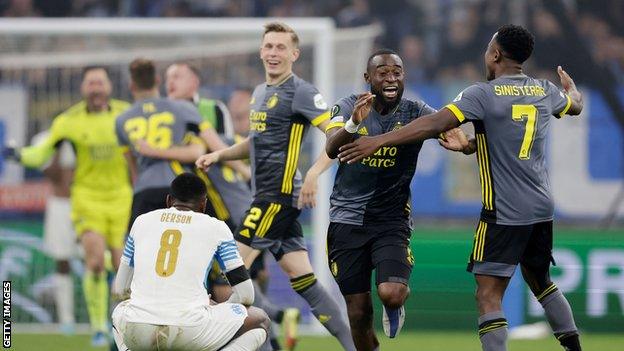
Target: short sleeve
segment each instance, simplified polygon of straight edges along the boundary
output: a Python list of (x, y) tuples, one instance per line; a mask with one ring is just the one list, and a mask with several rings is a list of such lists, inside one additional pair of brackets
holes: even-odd
[(466, 121), (483, 120), (485, 113), (485, 108), (488, 96), (484, 87), (479, 84), (475, 84), (462, 91), (452, 102), (444, 107), (449, 109), (461, 123), (465, 123)]
[(125, 263), (130, 267), (134, 267), (134, 263), (135, 241), (135, 234), (137, 230), (136, 228), (140, 227), (141, 223), (141, 217), (138, 217), (133, 224), (127, 238), (122, 254), (121, 261)]
[(236, 243), (230, 230), (224, 222), (220, 222), (220, 232), (222, 233), (223, 239), (218, 246), (215, 253), (215, 258), (223, 272), (227, 272), (244, 265), (242, 258), (239, 253)]
[(330, 110), (330, 123), (326, 128), (326, 132), (331, 129), (336, 128), (343, 127), (348, 119), (350, 119), (354, 106), (355, 102), (354, 95), (348, 97), (340, 99)]
[(330, 118), (330, 114), (328, 110), (328, 106), (323, 97), (314, 86), (308, 83), (305, 83), (298, 86), (295, 92), (292, 105), (293, 112), (301, 114), (307, 119), (308, 119), (313, 126), (317, 126)]
[(186, 101), (179, 101), (179, 112), (176, 116), (176, 118), (179, 118), (185, 122), (186, 128), (189, 131), (199, 134), (200, 132), (212, 127), (212, 126), (208, 121), (204, 121), (197, 107), (191, 103)]
[(129, 147), (131, 144), (125, 131), (123, 126), (125, 119), (122, 115), (116, 119), (115, 127), (115, 131), (117, 136), (118, 144), (122, 146)]
[(418, 117), (419, 117), (435, 113), (438, 111), (427, 104), (423, 102), (419, 110)]
[(551, 102), (552, 110), (552, 114), (557, 118), (562, 118), (568, 111), (571, 106), (572, 102), (570, 97), (558, 88), (556, 85), (549, 81), (547, 81), (548, 90), (547, 91)]

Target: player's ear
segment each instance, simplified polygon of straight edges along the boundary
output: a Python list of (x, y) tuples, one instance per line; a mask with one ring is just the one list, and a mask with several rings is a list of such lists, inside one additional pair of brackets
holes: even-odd
[(171, 207), (172, 207), (173, 203), (173, 197), (169, 194), (167, 194), (166, 199), (166, 204), (168, 208)]
[(370, 76), (366, 71), (363, 76), (364, 76), (364, 79), (367, 84), (370, 84)]
[(299, 48), (295, 48), (293, 51), (293, 62), (294, 62), (299, 58), (300, 52)]
[(204, 200), (201, 202), (200, 207), (201, 213), (205, 213), (206, 212), (207, 200), (205, 197)]
[(497, 49), (494, 50), (494, 54), (493, 56), (494, 62), (498, 62), (497, 63), (501, 61), (503, 56), (501, 52)]

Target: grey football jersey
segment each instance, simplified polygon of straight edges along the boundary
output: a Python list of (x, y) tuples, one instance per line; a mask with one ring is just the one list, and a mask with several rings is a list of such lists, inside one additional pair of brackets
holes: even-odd
[[(410, 184), (416, 168), (417, 160), (422, 143), (406, 145), (383, 147), (372, 155), (355, 164), (340, 163), (336, 176), (330, 200), (330, 220), (334, 222), (358, 225), (369, 223), (378, 223), (400, 221), (408, 223), (410, 210)], [(423, 102), (402, 99), (394, 111), (386, 115), (381, 115), (373, 109), (359, 127), (357, 136), (380, 135), (402, 127), (418, 117), (433, 113), (436, 111)], [(358, 95), (352, 95), (338, 101), (332, 109), (332, 118), (328, 130), (333, 127), (341, 127), (350, 118)]]
[(184, 167), (179, 162), (141, 156), (134, 147), (136, 141), (143, 138), (154, 148), (166, 149), (172, 146), (187, 144), (191, 142), (196, 142), (199, 131), (208, 126), (201, 118), (195, 106), (189, 102), (162, 98), (151, 98), (134, 103), (131, 107), (116, 120), (116, 131), (120, 145), (129, 147), (137, 161), (138, 176), (134, 186), (135, 193), (151, 188), (168, 188), (176, 175), (185, 171), (192, 171), (191, 167)]
[(455, 100), (447, 106), (461, 122), (472, 121), (475, 127), (483, 207), (481, 215), (483, 221), (506, 225), (524, 225), (553, 220), (554, 207), (546, 161), (546, 141), (552, 117), (562, 117), (572, 104), (570, 98), (549, 81), (535, 79), (522, 74), (513, 76), (503, 76), (486, 83), (478, 83), (469, 87), (459, 94)]
[(303, 139), (310, 125), (316, 126), (329, 118), (328, 106), (316, 88), (296, 75), (293, 75), (278, 85), (261, 84), (257, 86), (252, 94), (250, 117), (250, 153), (252, 176), (252, 189), (255, 199), (261, 198), (270, 201), (295, 206), (301, 185), (301, 175), (297, 167)]

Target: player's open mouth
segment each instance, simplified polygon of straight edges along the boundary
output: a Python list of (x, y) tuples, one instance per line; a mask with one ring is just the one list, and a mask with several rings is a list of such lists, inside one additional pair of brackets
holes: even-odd
[(280, 61), (274, 60), (267, 60), (266, 63), (267, 63), (269, 67), (273, 67), (273, 68), (278, 66), (280, 63)]
[(398, 92), (398, 87), (392, 86), (394, 87), (389, 87), (383, 88), (383, 95), (387, 98), (393, 98), (397, 96)]

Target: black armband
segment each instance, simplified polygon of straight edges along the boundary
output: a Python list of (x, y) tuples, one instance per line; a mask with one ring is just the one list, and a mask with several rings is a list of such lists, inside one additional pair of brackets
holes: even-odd
[(250, 279), (249, 273), (245, 267), (245, 266), (241, 266), (239, 267), (226, 273), (226, 276), (229, 282), (232, 287), (246, 280)]

